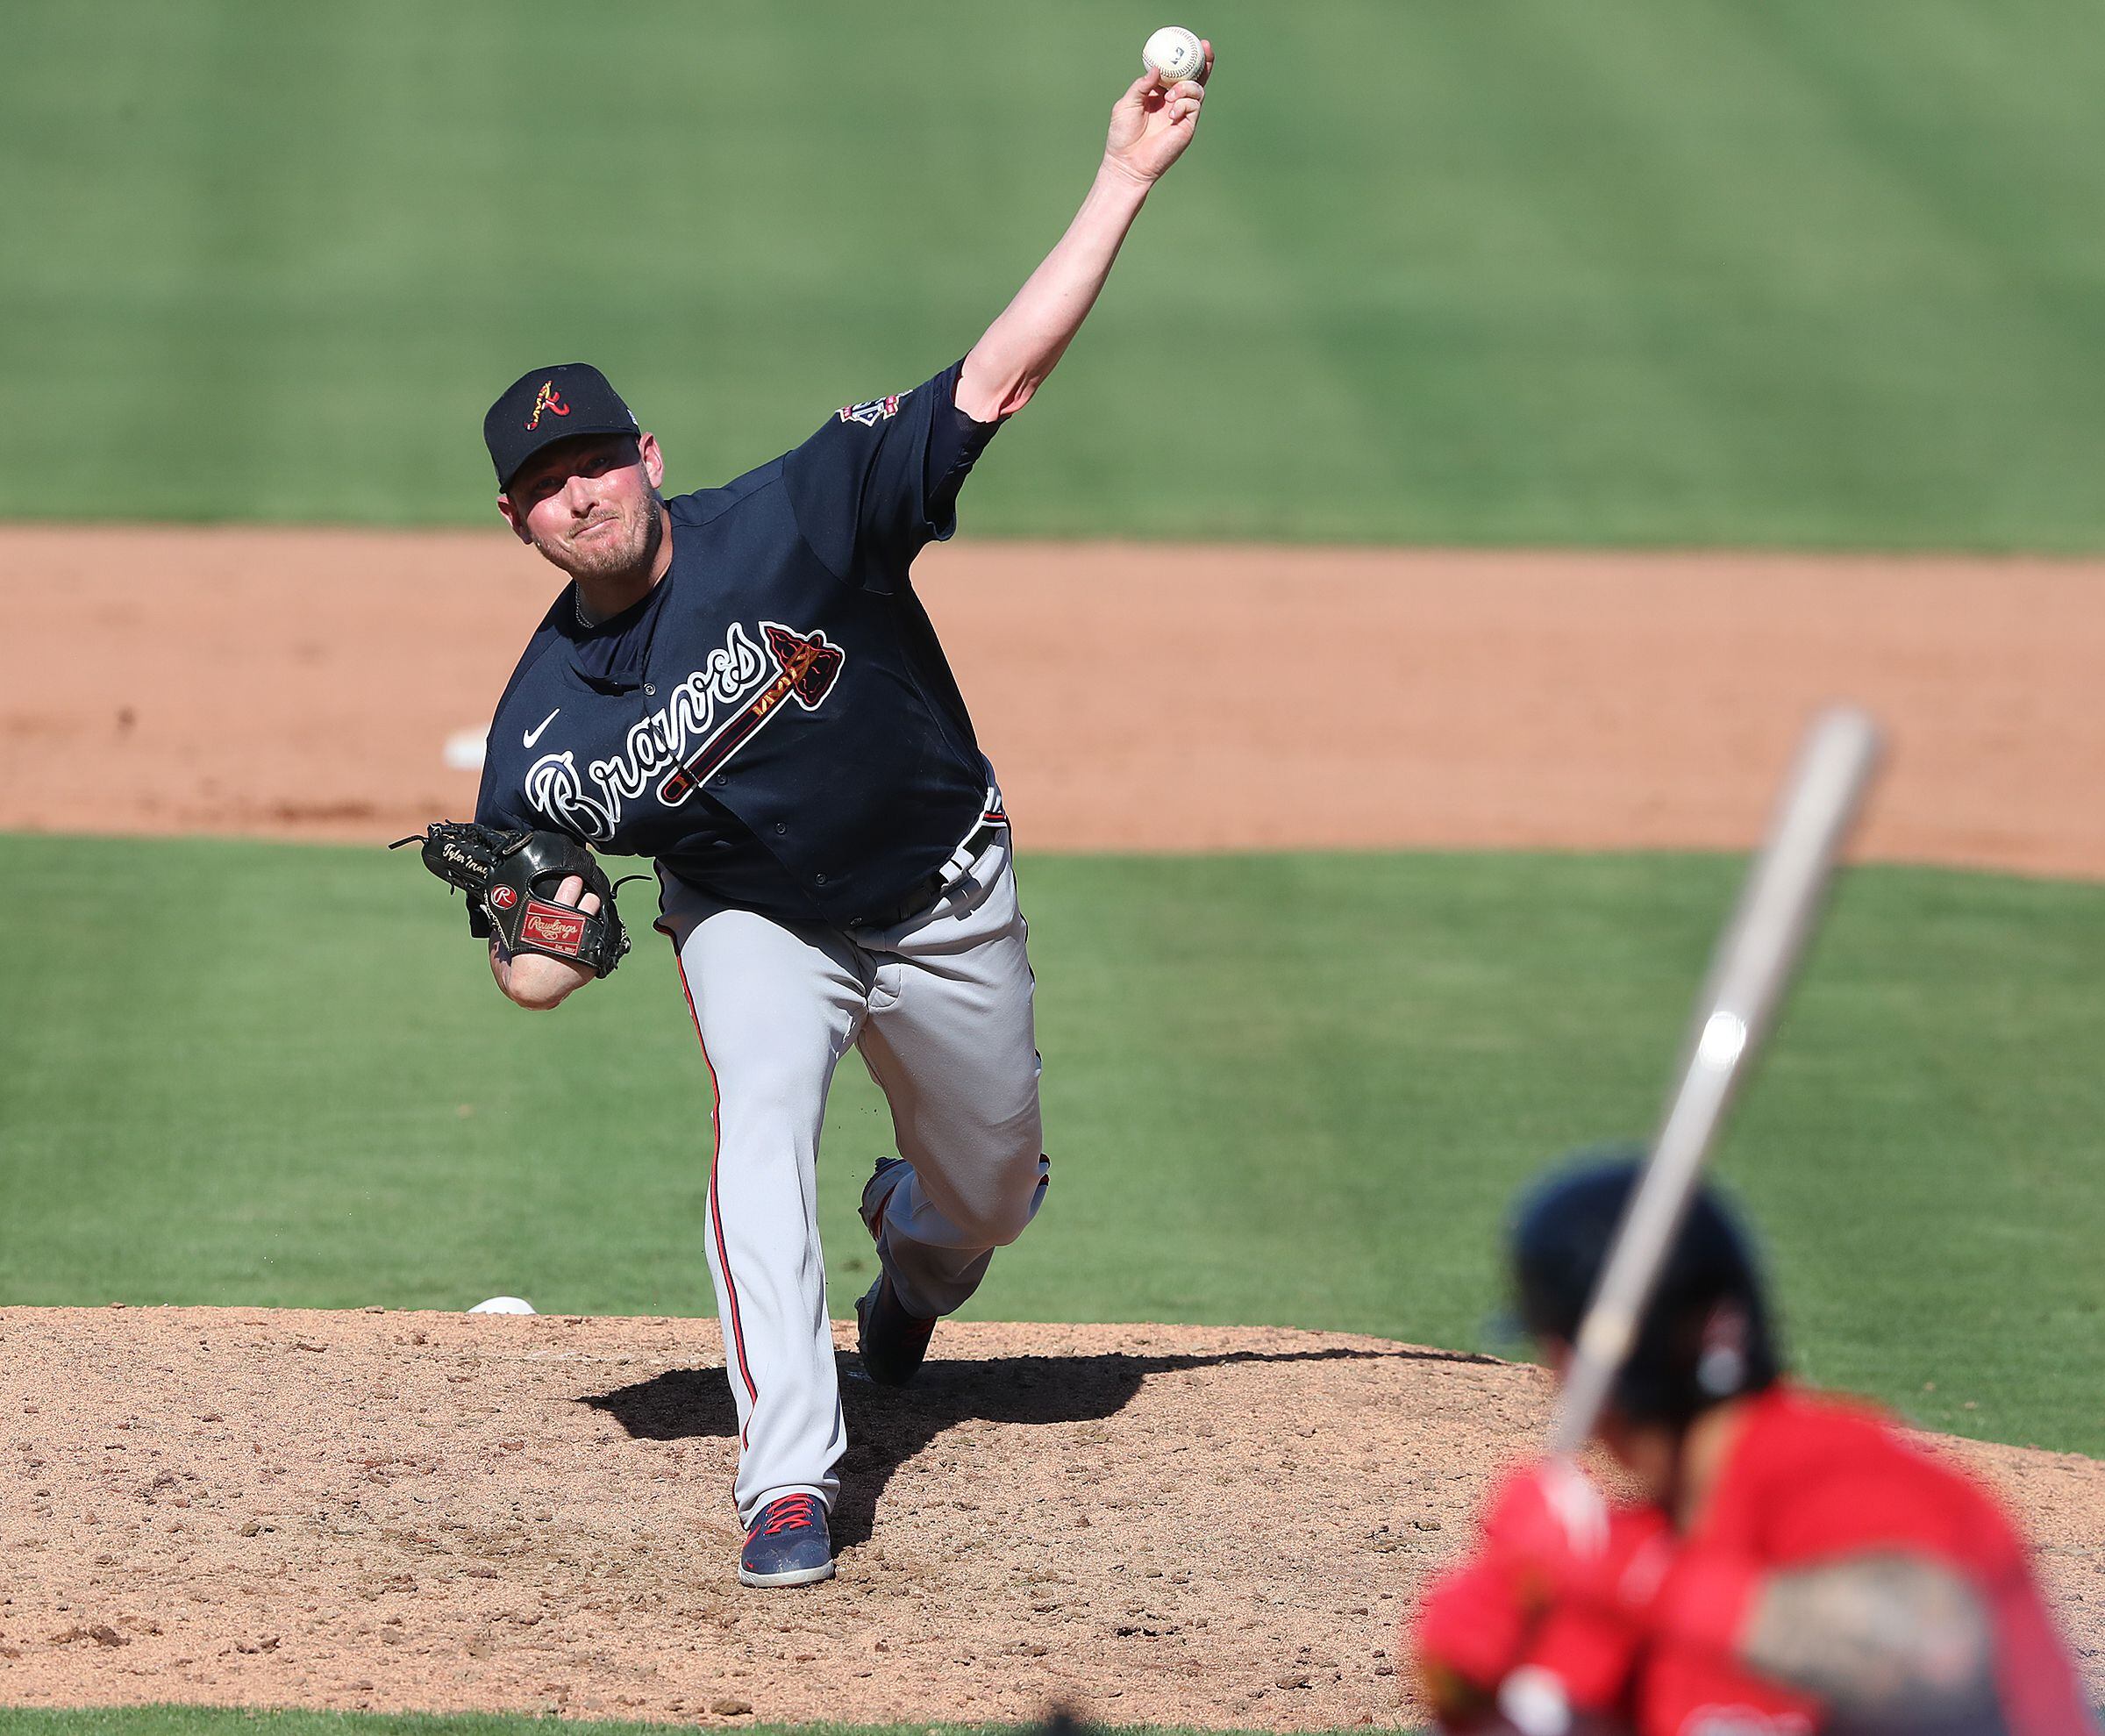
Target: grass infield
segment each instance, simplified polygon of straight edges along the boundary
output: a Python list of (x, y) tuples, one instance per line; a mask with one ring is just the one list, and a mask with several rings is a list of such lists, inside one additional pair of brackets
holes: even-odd
[[(1591, 0), (1413, 6), (1209, 0), (1203, 21), (1223, 55), (1204, 133), (1138, 232), (1101, 309), (1047, 391), (990, 451), (967, 497), (974, 532), (1553, 544), (2105, 547), (2105, 38), (2087, 0)], [(718, 482), (798, 441), (841, 402), (899, 389), (963, 354), (1066, 225), (1095, 163), (1105, 115), (1152, 20), (1121, 0), (1024, 9), (937, 0), (903, 11), (832, 0), (601, 8), (582, 54), (568, 0), (360, 0), (324, 7), (237, 0), (13, 0), (0, 73), (1, 516), (417, 524), (489, 519), (480, 414), (522, 368), (583, 356), (604, 365), (666, 440), (676, 489)]]
[[(710, 1141), (707, 1076), (662, 940), (645, 931), (629, 962), (552, 1016), (524, 1015), (496, 995), (454, 901), (401, 854), (200, 839), (123, 842), (18, 835), (8, 852), (49, 912), (34, 946), (17, 949), (0, 1044), (0, 1303), (464, 1307), (492, 1293), (524, 1294), (546, 1312), (709, 1313), (701, 1224)], [(1741, 870), (1722, 856), (1317, 855), (1025, 859), (1054, 1184), (1045, 1212), (972, 1305), (979, 1318), (1281, 1324), (1499, 1350), (1496, 1237), (1512, 1190), (1552, 1153), (1650, 1127), (1709, 947)], [(1811, 1378), (1872, 1393), (1925, 1424), (1994, 1439), (2105, 1453), (2105, 1340), (2094, 1252), (2105, 1238), (2104, 888), (1880, 867), (1849, 875), (1810, 968), (1720, 1153), (1719, 1171), (1752, 1209), (1776, 1268), (1790, 1347)], [(822, 1214), (835, 1313), (869, 1282), (870, 1251), (853, 1213), (860, 1182), (889, 1136), (881, 1099), (853, 1061), (838, 1074), (822, 1164)], [(635, 887), (630, 915), (644, 928), (651, 892)]]

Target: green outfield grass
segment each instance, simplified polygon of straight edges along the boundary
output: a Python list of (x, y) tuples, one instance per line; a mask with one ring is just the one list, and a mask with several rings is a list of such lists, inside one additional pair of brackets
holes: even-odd
[[(495, 992), (460, 909), (404, 854), (200, 840), (132, 843), (14, 837), (8, 859), (51, 918), (14, 957), (0, 1047), (0, 1304), (175, 1303), (462, 1308), (492, 1293), (524, 1294), (546, 1311), (701, 1314), (711, 1310), (700, 1232), (709, 1137), (707, 1076), (664, 943), (646, 932), (624, 969), (550, 1016), (520, 1013)], [(997, 1265), (972, 1311), (981, 1318), (1264, 1323), (1362, 1331), (1447, 1347), (1499, 1348), (1495, 1245), (1511, 1191), (1552, 1153), (1648, 1127), (1738, 862), (1724, 858), (1366, 855), (1027, 860), (1054, 1187), (1038, 1224)], [(2105, 1453), (2105, 1339), (2094, 1253), (2105, 1238), (2105, 888), (1878, 868), (1850, 876), (1809, 974), (1720, 1157), (1721, 1174), (1752, 1208), (1773, 1254), (1792, 1347), (1812, 1377), (1876, 1394), (1925, 1423), (1992, 1438)], [(889, 1125), (875, 1090), (853, 1061), (839, 1075), (821, 1173), (834, 1311), (868, 1283), (870, 1254), (853, 1204)]]
[[(1605, 0), (1427, 5), (1214, 0), (1190, 13), (1223, 56), (1209, 118), (1056, 382), (982, 464), (967, 513), (978, 532), (1546, 543), (2105, 547), (2105, 38), (2087, 0)], [(1065, 224), (1095, 163), (1103, 116), (1158, 14), (1115, 0), (1052, 7), (639, 3), (593, 11), (588, 42), (567, 0), (356, 0), (322, 8), (249, 0), (15, 0), (0, 75), (0, 516), (437, 523), (489, 515), (480, 412), (522, 368), (582, 355), (603, 362), (668, 441), (675, 487), (709, 483), (774, 455), (845, 399), (899, 389), (963, 353)]]

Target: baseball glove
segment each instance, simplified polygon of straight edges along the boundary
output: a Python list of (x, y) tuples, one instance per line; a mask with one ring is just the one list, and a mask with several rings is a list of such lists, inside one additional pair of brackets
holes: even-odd
[[(436, 822), (421, 835), (423, 861), (429, 870), (466, 895), (471, 933), (485, 939), (494, 931), (510, 953), (539, 953), (580, 963), (603, 978), (614, 969), (631, 945), (616, 908), (615, 890), (589, 849), (564, 833), (546, 830), (507, 831), (472, 822)], [(597, 894), (601, 908), (592, 915), (553, 901), (565, 876), (579, 875), (586, 891)], [(388, 847), (394, 849), (420, 839), (414, 834)]]

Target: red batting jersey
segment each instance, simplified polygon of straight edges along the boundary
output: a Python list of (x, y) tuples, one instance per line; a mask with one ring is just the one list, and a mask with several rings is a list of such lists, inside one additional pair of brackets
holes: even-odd
[[(1970, 1581), (1993, 1618), (1996, 1642), (1996, 1679), (2009, 1736), (2091, 1736), (2093, 1728), (2073, 1671), (2030, 1571), (2025, 1547), (1994, 1502), (1969, 1479), (1910, 1444), (1880, 1416), (1859, 1405), (1811, 1395), (1782, 1383), (1753, 1399), (1710, 1500), (1680, 1545), (1685, 1565), (1700, 1554), (1781, 1572), (1857, 1554), (1889, 1551), (1936, 1560)], [(1638, 1729), (1646, 1736), (1783, 1736), (1824, 1727), (1817, 1702), (1757, 1680), (1718, 1656), (1655, 1642), (1641, 1656), (1632, 1704)]]

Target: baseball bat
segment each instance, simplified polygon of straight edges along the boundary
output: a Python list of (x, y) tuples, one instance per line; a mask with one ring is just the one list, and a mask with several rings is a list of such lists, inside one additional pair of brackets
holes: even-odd
[(1866, 712), (1838, 706), (1815, 718), (1780, 793), (1766, 840), (1751, 868), (1734, 914), (1717, 943), (1685, 1045), (1679, 1077), (1644, 1174), (1616, 1232), (1600, 1281), (1578, 1331), (1552, 1438), (1552, 1454), (1572, 1457), (1588, 1438), (1630, 1346), (1737, 1087), (1745, 1075), (1803, 954), (1836, 861), (1859, 811), (1880, 755), (1880, 733)]

